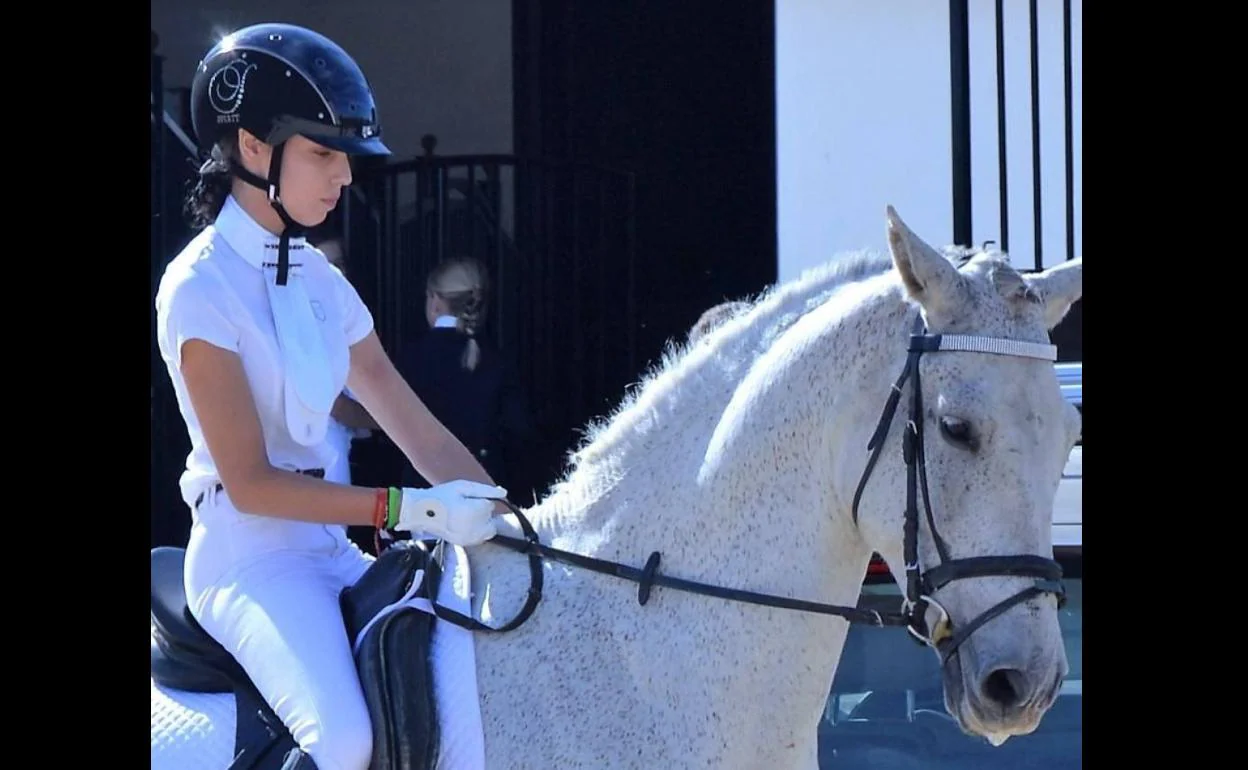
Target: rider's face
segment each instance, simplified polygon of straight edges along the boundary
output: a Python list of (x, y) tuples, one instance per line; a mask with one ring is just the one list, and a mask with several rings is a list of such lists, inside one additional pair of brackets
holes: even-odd
[[(313, 227), (322, 223), (337, 204), (343, 188), (352, 182), (352, 174), (349, 159), (345, 153), (325, 147), (297, 134), (289, 139), (283, 152), (280, 185), (280, 196), (283, 207), (294, 220), (307, 227)], [(240, 131), (240, 151), (245, 167), (262, 178), (267, 178), (272, 151), (272, 147), (244, 131)]]

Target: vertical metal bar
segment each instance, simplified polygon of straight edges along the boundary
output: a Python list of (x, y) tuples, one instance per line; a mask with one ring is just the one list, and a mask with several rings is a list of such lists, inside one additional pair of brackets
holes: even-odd
[(545, 324), (544, 305), (541, 300), (546, 283), (551, 256), (544, 235), (544, 203), (539, 182), (539, 163), (530, 160), (525, 162), (526, 172), (525, 188), (529, 203), (530, 217), (528, 221), (526, 248), (530, 259), (528, 272), (533, 277), (528, 281), (531, 325), (530, 334), (533, 341), (530, 345), (531, 355), (529, 356), (531, 377), (537, 385), (534, 405), (546, 419), (549, 409), (544, 400), (547, 394), (541, 388), (542, 381), (537, 369), (545, 369), (545, 362), (539, 359), (540, 352), (549, 344), (546, 340), (548, 330)]
[(553, 236), (554, 226), (552, 194), (547, 172), (549, 166), (541, 164), (540, 182), (543, 205), (542, 216), (543, 246), (540, 252), (546, 261), (545, 280), (541, 290), (543, 313), (543, 327), (542, 335), (545, 357), (541, 379), (543, 384), (544, 403), (548, 406), (558, 402), (550, 398), (555, 393), (550, 383), (559, 381), (556, 373), (555, 338), (556, 324), (555, 299), (565, 297), (567, 293), (559, 292), (556, 283), (557, 277), (564, 275), (557, 243)]
[(477, 247), (478, 221), (480, 215), (477, 204), (476, 175), (476, 163), (471, 161), (467, 164), (467, 189), (466, 206), (467, 210), (465, 225), (467, 229), (468, 244), (466, 250), (469, 257), (478, 258), (482, 256)]
[(597, 345), (598, 353), (598, 393), (600, 399), (605, 395), (606, 377), (606, 354), (608, 347), (605, 341), (614, 337), (614, 330), (607, 320), (615, 317), (610, 310), (613, 304), (610, 300), (606, 271), (608, 263), (615, 255), (610, 252), (606, 229), (608, 186), (608, 177), (606, 172), (598, 171), (598, 205), (596, 214), (598, 226), (597, 242), (593, 251), (593, 259), (597, 267), (598, 287), (598, 299), (597, 308), (598, 316), (599, 338), (604, 344)]
[(432, 209), (429, 221), (427, 248), (428, 247), (427, 261), (421, 266), (426, 274), (436, 265), (449, 257), (445, 245), (446, 238), (445, 231), (447, 195), (447, 162), (445, 158), (440, 158), (428, 169), (433, 195), (431, 201)]
[[(502, 349), (511, 342), (504, 330), (516, 329), (516, 320), (508, 315), (510, 304), (504, 291), (509, 275), (504, 264), (504, 256), (502, 247), (504, 234), (501, 212), (503, 208), (492, 195), (487, 198), (494, 210), (493, 243), (486, 241), (486, 248), (493, 247), (493, 267), (492, 274), (495, 302), (495, 312), (496, 344)], [(490, 181), (487, 185), (487, 189), (498, 183), (500, 172), (500, 164), (495, 161), (486, 166), (485, 173)]]
[[(570, 246), (572, 266), (571, 298), (572, 302), (572, 361), (585, 362), (584, 349), (585, 325), (583, 315), (583, 280), (580, 241), (581, 215), (579, 188), (579, 170), (574, 167), (568, 167), (567, 172), (571, 185), (571, 213)], [(573, 398), (577, 414), (584, 414), (585, 406), (585, 384), (584, 377), (572, 378)]]
[(639, 320), (637, 316), (635, 249), (636, 245), (635, 219), (636, 213), (636, 200), (635, 177), (630, 173), (626, 178), (627, 187), (626, 226), (626, 260), (628, 269), (626, 310), (627, 316), (627, 333), (629, 377), (633, 376), (637, 369), (637, 329)]
[(1004, 0), (996, 0), (995, 7), (996, 63), (997, 109), (998, 151), (1000, 239), (1002, 251), (1009, 253), (1008, 176), (1006, 113), (1005, 62), (1003, 7)]
[(968, 0), (950, 0), (949, 16), (950, 24), (952, 182), (953, 202), (953, 242), (967, 247), (972, 241), (971, 191), (970, 83), (969, 58), (969, 21)]
[(385, 193), (387, 220), (384, 225), (386, 236), (386, 244), (385, 271), (381, 276), (383, 295), (386, 299), (384, 310), (386, 319), (384, 327), (388, 338), (381, 341), (395, 351), (398, 341), (398, 307), (400, 303), (400, 292), (396, 279), (397, 256), (401, 251), (399, 240), (400, 234), (398, 208), (398, 183), (397, 174), (390, 173), (386, 175)]
[[(545, 263), (540, 238), (540, 202), (536, 188), (533, 163), (527, 159), (518, 159), (515, 186), (517, 193), (517, 257), (521, 262), (517, 271), (517, 301), (526, 321), (523, 333), (517, 337), (517, 350), (513, 359), (519, 365), (526, 367), (525, 374), (534, 385), (533, 398), (539, 399), (544, 395), (540, 391), (536, 371), (538, 365), (536, 354), (542, 344), (541, 312), (539, 297)], [(539, 400), (535, 400), (529, 405), (543, 414), (546, 410)]]
[(153, 125), (155, 146), (154, 155), (154, 187), (156, 210), (157, 240), (156, 245), (158, 250), (157, 265), (163, 264), (168, 258), (168, 220), (166, 179), (166, 130), (163, 120), (164, 112), (163, 57), (153, 53), (151, 64), (153, 111)]
[(1042, 220), (1040, 146), (1040, 114), (1039, 93), (1037, 0), (1029, 0), (1030, 69), (1032, 146), (1033, 182), (1033, 222), (1035, 247), (1034, 266), (1037, 271), (1043, 269), (1042, 241)]
[(410, 227), (412, 258), (422, 265), (432, 260), (431, 248), (434, 187), (432, 162), (426, 158), (416, 165), (417, 178), (416, 183), (417, 197)]
[(452, 199), (452, 193), (454, 189), (455, 172), (458, 168), (458, 164), (451, 160), (443, 158), (439, 175), (441, 182), (440, 191), (441, 207), (439, 227), (440, 255), (442, 259), (449, 259), (458, 256), (456, 251), (457, 245), (455, 236), (454, 209), (454, 203)]
[[(418, 165), (410, 171), (417, 180), (412, 182), (412, 188), (417, 191), (416, 206), (408, 232), (413, 234), (407, 238), (407, 247), (403, 245), (402, 227), (397, 221), (399, 250), (394, 261), (394, 269), (402, 278), (403, 289), (397, 303), (402, 309), (402, 324), (393, 348), (394, 354), (398, 355), (424, 322), (424, 264), (421, 237), (421, 205), (422, 199), (419, 195), (423, 166)], [(395, 184), (394, 190), (397, 196), (403, 185)]]
[(1071, 17), (1071, 0), (1063, 0), (1063, 56), (1064, 60), (1065, 174), (1065, 204), (1066, 260), (1075, 258), (1074, 233), (1073, 170), (1072, 74)]
[[(149, 339), (151, 350), (151, 416), (150, 439), (152, 447), (151, 494), (154, 502), (169, 499), (166, 485), (174, 474), (170, 472), (167, 461), (172, 445), (168, 426), (178, 424), (170, 415), (167, 379), (156, 379), (160, 368), (156, 342), (156, 315), (151, 300), (157, 290), (163, 265), (168, 258), (166, 238), (165, 146), (164, 139), (166, 131), (163, 122), (163, 58), (155, 53), (156, 41), (153, 41), (151, 57), (152, 141), (151, 192), (153, 212), (149, 223), (152, 229), (151, 234), (149, 313), (151, 320), (151, 332)], [(171, 543), (169, 528), (171, 523), (157, 514), (154, 504), (150, 521), (152, 545)]]

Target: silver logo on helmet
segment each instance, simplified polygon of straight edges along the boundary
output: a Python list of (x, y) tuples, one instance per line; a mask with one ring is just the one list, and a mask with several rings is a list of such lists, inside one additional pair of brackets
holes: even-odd
[(237, 112), (240, 107), (245, 94), (246, 76), (259, 65), (240, 60), (236, 60), (219, 69), (209, 81), (207, 90), (209, 102), (218, 114), (217, 123), (232, 123), (238, 120)]

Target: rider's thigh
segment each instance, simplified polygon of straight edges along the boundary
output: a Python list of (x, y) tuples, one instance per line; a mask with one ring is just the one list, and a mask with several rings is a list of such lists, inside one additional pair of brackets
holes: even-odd
[(332, 562), (335, 576), (343, 587), (353, 586), (358, 581), (375, 561), (375, 557), (365, 552), (354, 542), (347, 538), (344, 533), (343, 544), (334, 555)]
[(359, 560), (290, 551), (273, 553), (263, 560), (234, 571), (228, 579), (206, 591), (199, 623), (238, 659), (268, 703), (287, 726), (296, 742), (311, 756), (321, 770), (366, 770), (372, 755), (372, 728), (339, 605), (339, 594), (349, 576), (361, 568)]

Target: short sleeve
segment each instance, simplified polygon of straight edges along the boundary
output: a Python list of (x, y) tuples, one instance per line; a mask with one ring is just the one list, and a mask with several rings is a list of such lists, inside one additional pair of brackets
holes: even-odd
[(240, 349), (240, 330), (224, 309), (227, 297), (218, 284), (207, 274), (188, 271), (176, 276), (169, 276), (157, 297), (156, 306), (159, 345), (164, 357), (180, 368), (182, 347), (190, 339), (201, 339), (217, 347), (236, 352)]
[(360, 297), (356, 289), (346, 278), (339, 269), (331, 265), (331, 271), (335, 277), (336, 291), (340, 304), (344, 327), (344, 332), (348, 345), (354, 345), (364, 339), (374, 329), (374, 320), (370, 311)]

